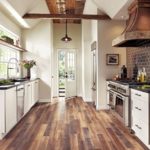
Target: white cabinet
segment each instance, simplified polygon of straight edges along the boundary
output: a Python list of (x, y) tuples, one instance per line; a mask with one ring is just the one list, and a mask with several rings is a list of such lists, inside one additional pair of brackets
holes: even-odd
[(38, 98), (38, 94), (39, 84), (39, 80), (36, 80), (25, 84), (25, 93), (24, 108), (24, 113), (25, 115), (36, 102), (37, 104)]
[[(16, 87), (15, 87), (8, 89), (4, 90), (0, 90), (0, 139), (2, 139), (17, 123), (17, 96)], [(39, 80), (34, 80), (36, 81), (33, 81), (25, 83), (25, 87), (24, 104), (24, 115), (29, 111), (34, 104), (38, 102), (38, 98)]]
[(6, 91), (2, 90), (0, 92), (0, 139), (4, 138), (3, 137), (3, 134), (6, 132), (5, 127), (5, 92)]
[(25, 92), (24, 105), (24, 114), (25, 114), (30, 110), (32, 103), (32, 91), (31, 82), (27, 83), (25, 85)]
[(149, 147), (149, 136), (150, 138), (149, 131), (149, 114), (150, 116), (149, 111), (149, 94), (147, 93), (132, 89), (131, 90), (131, 103), (132, 107), (131, 105), (132, 111), (132, 128), (135, 132), (135, 135), (145, 144)]
[(17, 122), (17, 108), (16, 91), (16, 87), (13, 88), (5, 90), (1, 90), (0, 93), (1, 104), (0, 105), (0, 139), (13, 128)]
[(36, 103), (38, 102), (39, 96), (39, 80), (36, 80), (32, 82), (32, 106)]
[(12, 88), (5, 91), (5, 109), (6, 109), (5, 111), (6, 115), (5, 113), (6, 119), (6, 133), (10, 131), (10, 129), (12, 129), (15, 125), (17, 122), (17, 108), (16, 93), (16, 87), (14, 88)]

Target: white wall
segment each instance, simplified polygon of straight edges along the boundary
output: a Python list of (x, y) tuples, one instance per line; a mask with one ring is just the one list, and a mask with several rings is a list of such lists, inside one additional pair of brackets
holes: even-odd
[(46, 20), (39, 23), (39, 24), (32, 29), (24, 30), (23, 34), (24, 44), (25, 48), (29, 50), (29, 52), (25, 53), (24, 52), (23, 58), (26, 59), (32, 59), (36, 60), (37, 64), (37, 69), (33, 68), (32, 69), (32, 76), (34, 72), (35, 73), (36, 73), (39, 78), (41, 79), (40, 86), (40, 100), (43, 101), (50, 101), (51, 97), (51, 89), (52, 83), (51, 78), (52, 74), (51, 65), (51, 60), (53, 49), (53, 35), (52, 22), (48, 20)]
[(91, 22), (88, 20), (82, 20), (82, 89), (83, 93), (82, 96), (84, 101), (91, 101), (91, 90), (87, 90), (91, 87), (91, 64), (90, 51), (91, 35)]
[(12, 32), (20, 37), (21, 37), (21, 28), (12, 21), (4, 14), (1, 12), (0, 13), (0, 25), (1, 25)]
[[(106, 79), (110, 79), (115, 75), (119, 73), (120, 71), (121, 66), (125, 64), (126, 66), (126, 49), (120, 48), (113, 48), (112, 45), (112, 40), (120, 34), (124, 30), (125, 26), (125, 22), (119, 21), (103, 21), (87, 20), (83, 20), (82, 23), (82, 59), (83, 75), (82, 73), (83, 97), (84, 101), (92, 101), (92, 93), (91, 89), (92, 85), (91, 66), (92, 62), (91, 61), (91, 45), (95, 40), (97, 43), (97, 72), (97, 82), (98, 80), (97, 87), (97, 94), (96, 92), (97, 98), (97, 104), (96, 102), (97, 109), (105, 109), (107, 108), (106, 101)], [(118, 66), (107, 66), (106, 63), (106, 54), (110, 54), (111, 53), (116, 53), (120, 55), (120, 65)]]
[[(98, 101), (99, 99), (98, 109), (105, 109), (106, 107), (106, 79), (110, 79), (115, 75), (119, 73), (122, 65), (126, 65), (126, 49), (122, 48), (115, 48), (111, 46), (112, 42), (112, 40), (116, 37), (121, 34), (121, 33), (125, 27), (125, 22), (118, 21), (114, 21), (110, 20), (112, 21), (99, 21), (98, 24)], [(112, 53), (116, 53), (120, 55), (120, 62), (119, 66), (107, 66), (106, 63), (106, 54), (110, 54)]]
[(81, 62), (82, 64), (81, 41), (81, 25), (79, 24), (68, 24), (68, 36), (72, 38), (72, 41), (66, 43), (62, 41), (61, 42), (61, 38), (65, 36), (65, 24), (54, 24), (53, 28), (54, 28), (54, 59), (54, 63), (53, 67), (55, 69), (53, 70), (54, 72), (53, 77), (54, 75), (54, 80), (53, 85), (54, 91), (53, 95), (56, 96), (58, 96), (58, 69), (57, 58), (58, 58), (57, 54), (57, 50), (60, 49), (76, 49), (77, 51), (77, 84), (77, 96), (82, 96), (82, 67)]
[(83, 97), (84, 101), (86, 101), (91, 102), (92, 100), (92, 89), (91, 91), (92, 85), (92, 58), (91, 45), (95, 40), (97, 43), (98, 35), (98, 24), (96, 20), (83, 20), (82, 23), (82, 65), (83, 69), (82, 80), (82, 85)]

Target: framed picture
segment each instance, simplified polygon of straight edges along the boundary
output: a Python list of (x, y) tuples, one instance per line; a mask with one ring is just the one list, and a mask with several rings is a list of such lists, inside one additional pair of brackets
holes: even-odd
[(106, 64), (109, 65), (119, 65), (119, 54), (106, 54)]

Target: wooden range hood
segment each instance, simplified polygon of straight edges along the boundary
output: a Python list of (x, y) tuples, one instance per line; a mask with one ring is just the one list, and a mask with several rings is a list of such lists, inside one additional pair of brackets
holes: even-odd
[(112, 45), (112, 46), (117, 47), (150, 47), (150, 0), (135, 0), (131, 5), (128, 10), (129, 14), (129, 19), (127, 22), (127, 26), (124, 31), (120, 36), (113, 40)]

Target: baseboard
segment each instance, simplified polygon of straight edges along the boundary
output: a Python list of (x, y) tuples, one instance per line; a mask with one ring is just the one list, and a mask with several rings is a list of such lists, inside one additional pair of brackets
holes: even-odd
[(93, 102), (91, 98), (89, 98), (83, 97), (83, 101), (86, 102)]
[(40, 99), (38, 102), (40, 103), (51, 102), (51, 100), (49, 99)]
[(1, 141), (4, 137), (4, 135), (0, 134), (0, 139)]
[(108, 110), (110, 108), (106, 105), (101, 105), (103, 106), (98, 106), (97, 105), (96, 110)]

